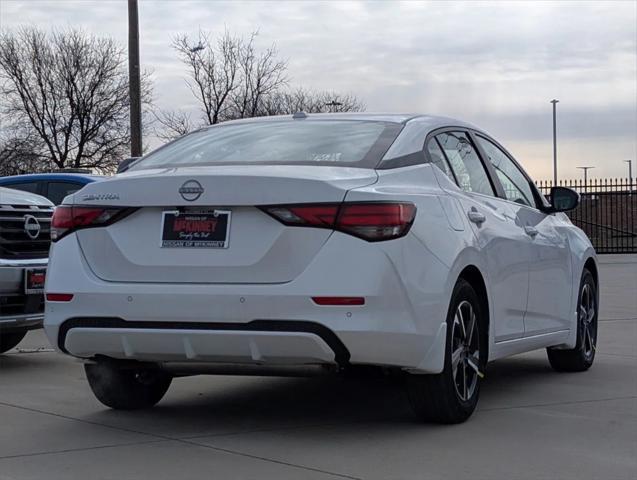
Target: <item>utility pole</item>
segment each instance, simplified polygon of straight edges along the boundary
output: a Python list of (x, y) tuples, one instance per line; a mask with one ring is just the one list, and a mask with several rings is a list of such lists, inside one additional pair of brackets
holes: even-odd
[(130, 122), (131, 140), (131, 157), (140, 157), (142, 153), (141, 110), (141, 90), (140, 71), (139, 48), (138, 0), (128, 0), (128, 49), (129, 71)]
[(556, 132), (556, 105), (560, 100), (554, 99), (549, 102), (552, 103), (553, 123), (553, 186), (557, 186), (557, 155)]
[(587, 171), (590, 169), (596, 168), (593, 166), (577, 166), (576, 168), (580, 169), (584, 171), (584, 185), (586, 188), (587, 184)]
[(629, 174), (628, 179), (629, 177), (629, 189), (632, 190), (632, 160), (624, 160), (624, 162), (628, 163), (628, 168)]

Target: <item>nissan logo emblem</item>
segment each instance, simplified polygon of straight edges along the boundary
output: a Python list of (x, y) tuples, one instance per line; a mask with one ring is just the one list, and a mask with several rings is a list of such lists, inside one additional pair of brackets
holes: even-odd
[(34, 216), (30, 215), (24, 215), (24, 230), (28, 237), (34, 240), (38, 238), (41, 231), (41, 227), (39, 221)]
[(183, 199), (190, 202), (197, 200), (203, 194), (204, 190), (200, 183), (195, 180), (189, 180), (182, 185), (178, 190)]

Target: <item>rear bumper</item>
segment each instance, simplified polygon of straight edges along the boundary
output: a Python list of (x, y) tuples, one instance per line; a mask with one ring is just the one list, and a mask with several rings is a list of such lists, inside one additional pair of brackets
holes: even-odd
[[(51, 344), (63, 352), (82, 358), (104, 355), (116, 358), (161, 362), (165, 361), (303, 364), (310, 363), (341, 363), (382, 365), (433, 373), (441, 372), (445, 344), (442, 330), (450, 293), (446, 291), (447, 268), (431, 255), (411, 236), (381, 244), (371, 244), (335, 232), (303, 272), (292, 282), (277, 284), (187, 284), (107, 282), (96, 277), (84, 259), (76, 239), (71, 235), (54, 245), (45, 288), (48, 293), (73, 293), (71, 302), (47, 302), (44, 327)], [(365, 304), (360, 306), (320, 306), (311, 301), (314, 296), (342, 296), (365, 297)]]
[(43, 295), (39, 294), (31, 295), (24, 295), (24, 272), (26, 268), (46, 268), (48, 259), (20, 260), (22, 261), (0, 259), (0, 331), (25, 330), (37, 329), (42, 327), (44, 315), (43, 308)]
[(5, 332), (19, 330), (30, 330), (42, 328), (43, 324), (44, 315), (42, 312), (37, 314), (14, 315), (8, 316), (0, 316), (0, 332)]
[(116, 318), (76, 318), (65, 321), (61, 326), (58, 338), (58, 349), (75, 356), (87, 358), (103, 355), (113, 358), (160, 362), (225, 362), (242, 364), (249, 363), (278, 365), (328, 364), (333, 362), (343, 366), (349, 362), (350, 354), (336, 335), (324, 326), (313, 322), (257, 320), (244, 324), (210, 323), (131, 322)]

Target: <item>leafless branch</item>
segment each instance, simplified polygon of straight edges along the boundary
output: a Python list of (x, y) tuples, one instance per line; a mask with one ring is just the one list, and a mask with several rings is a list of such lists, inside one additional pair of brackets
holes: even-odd
[[(23, 129), (13, 138), (25, 138), (28, 130), (34, 157), (46, 159), (58, 168), (93, 168), (100, 171), (113, 170), (121, 158), (126, 156), (130, 144), (128, 78), (123, 50), (112, 39), (98, 37), (73, 29), (48, 34), (34, 27), (24, 27), (14, 31), (6, 31), (0, 34), (0, 92), (3, 98), (0, 108), (5, 121)], [(149, 102), (151, 94), (150, 78), (146, 74), (142, 80), (144, 101)]]

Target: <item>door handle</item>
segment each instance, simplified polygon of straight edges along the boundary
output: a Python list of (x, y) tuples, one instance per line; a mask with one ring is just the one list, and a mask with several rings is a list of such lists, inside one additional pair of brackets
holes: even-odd
[(481, 224), (486, 221), (486, 219), (485, 215), (480, 212), (474, 207), (472, 207), (470, 211), (468, 213), (468, 217), (471, 222), (475, 223), (479, 226)]
[(538, 234), (538, 230), (535, 228), (531, 226), (525, 226), (525, 228), (524, 229), (526, 234), (533, 238)]

